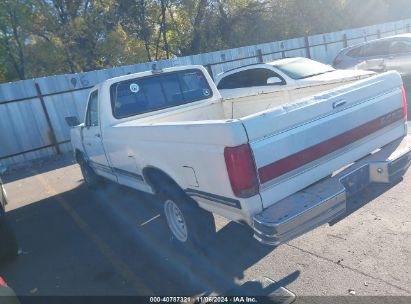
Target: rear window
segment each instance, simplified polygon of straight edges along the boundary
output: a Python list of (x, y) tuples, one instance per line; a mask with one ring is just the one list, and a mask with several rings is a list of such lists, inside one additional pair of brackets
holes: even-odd
[(384, 56), (388, 54), (389, 52), (388, 47), (389, 49), (389, 42), (387, 41), (376, 41), (378, 42), (373, 42), (368, 44), (363, 47), (364, 49), (362, 55), (364, 57)]
[(112, 84), (110, 90), (112, 109), (113, 115), (118, 119), (158, 110), (185, 104), (205, 99), (212, 97), (212, 91), (204, 75), (200, 70), (194, 69), (175, 72), (172, 72), (139, 78), (131, 79)]
[(357, 57), (361, 57), (363, 49), (363, 47), (357, 47), (355, 48), (354, 48), (349, 51), (348, 51), (346, 55), (350, 57), (357, 58)]
[(354, 48), (349, 51), (348, 51), (346, 55), (353, 58), (363, 57), (367, 57), (382, 56), (389, 54), (388, 53), (389, 42), (386, 40), (381, 40), (383, 41), (378, 41), (370, 42), (361, 46), (357, 47)]

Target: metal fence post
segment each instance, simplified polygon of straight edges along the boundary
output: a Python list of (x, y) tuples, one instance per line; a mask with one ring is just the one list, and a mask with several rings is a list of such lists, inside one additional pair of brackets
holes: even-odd
[(406, 27), (407, 33), (410, 33), (411, 31), (410, 24), (408, 23), (407, 22)]
[(307, 59), (308, 58), (311, 58), (310, 48), (308, 36), (305, 36), (304, 39), (304, 46), (306, 54)]
[(37, 92), (37, 96), (39, 99), (41, 103), (44, 114), (46, 118), (49, 129), (48, 135), (51, 142), (54, 146), (57, 153), (57, 154), (61, 154), (61, 152), (58, 143), (56, 139), (55, 132), (51, 122), (51, 120), (46, 107), (45, 103), (40, 87), (38, 83), (35, 83), (36, 90)]
[(377, 37), (378, 39), (381, 38), (381, 32), (379, 28), (377, 31)]
[(343, 46), (345, 49), (348, 45), (347, 35), (345, 32), (343, 35)]
[(264, 62), (263, 59), (263, 55), (261, 49), (257, 49), (257, 59), (259, 63), (263, 63)]

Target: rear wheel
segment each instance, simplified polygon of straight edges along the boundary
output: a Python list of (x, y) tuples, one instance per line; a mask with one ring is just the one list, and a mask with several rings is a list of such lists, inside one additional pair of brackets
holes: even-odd
[(204, 253), (206, 249), (216, 234), (214, 218), (212, 214), (198, 207), (196, 202), (186, 195), (182, 190), (175, 187), (169, 187), (161, 193), (161, 197), (164, 204), (163, 207), (164, 216), (168, 226), (173, 244), (179, 248), (190, 251), (200, 251)]
[(93, 188), (97, 186), (101, 181), (101, 177), (97, 175), (88, 163), (84, 158), (83, 155), (79, 155), (77, 158), (83, 177), (86, 184), (91, 188)]
[(173, 200), (167, 199), (164, 204), (164, 211), (167, 222), (170, 230), (172, 234), (178, 241), (183, 243), (188, 240), (188, 235), (187, 224), (182, 213), (182, 212), (178, 206)]

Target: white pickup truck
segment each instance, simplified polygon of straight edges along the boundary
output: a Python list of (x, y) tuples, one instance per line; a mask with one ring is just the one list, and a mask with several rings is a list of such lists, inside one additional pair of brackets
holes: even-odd
[(164, 215), (176, 244), (200, 245), (215, 232), (213, 212), (231, 220), (249, 225), (254, 231), (254, 237), (262, 243), (276, 246), (344, 215), (347, 198), (372, 183), (390, 183), (400, 180), (411, 163), (411, 142), (407, 133), (407, 116), (406, 99), (400, 75), (394, 71), (370, 77), (323, 92), (321, 85), (308, 97), (301, 99), (291, 91), (283, 90), (267, 98), (255, 97), (222, 99), (207, 71), (201, 66), (184, 66), (127, 75), (106, 80), (91, 89), (84, 122), (71, 130), (71, 138), (75, 157), (80, 165), (86, 182), (94, 186), (102, 177), (136, 189), (158, 195), (164, 204)]

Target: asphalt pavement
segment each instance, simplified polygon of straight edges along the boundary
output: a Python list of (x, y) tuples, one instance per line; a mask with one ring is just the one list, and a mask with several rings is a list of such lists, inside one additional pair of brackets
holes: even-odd
[(374, 187), (350, 203), (354, 206), (366, 205), (332, 227), (325, 225), (276, 249), (260, 245), (251, 238), (250, 232), (246, 227), (217, 218), (218, 233), (206, 256), (196, 255), (191, 258), (182, 258), (170, 241), (163, 218), (160, 214), (159, 203), (154, 197), (109, 183), (94, 192), (84, 186), (79, 168), (68, 159), (60, 159), (40, 168), (31, 168), (29, 172), (20, 172), (6, 177), (6, 186), (10, 199), (7, 213), (17, 234), (21, 250), (19, 257), (13, 262), (0, 266), (0, 276), (4, 277), (19, 295), (130, 295), (171, 294), (176, 295), (221, 293), (242, 283), (262, 277), (269, 277), (298, 295), (348, 295), (351, 289), (358, 295), (411, 295), (411, 281), (410, 266), (411, 256), (410, 227), (411, 199), (409, 195), (411, 175), (407, 174), (403, 182), (396, 185), (380, 196), (374, 197), (386, 188)]

